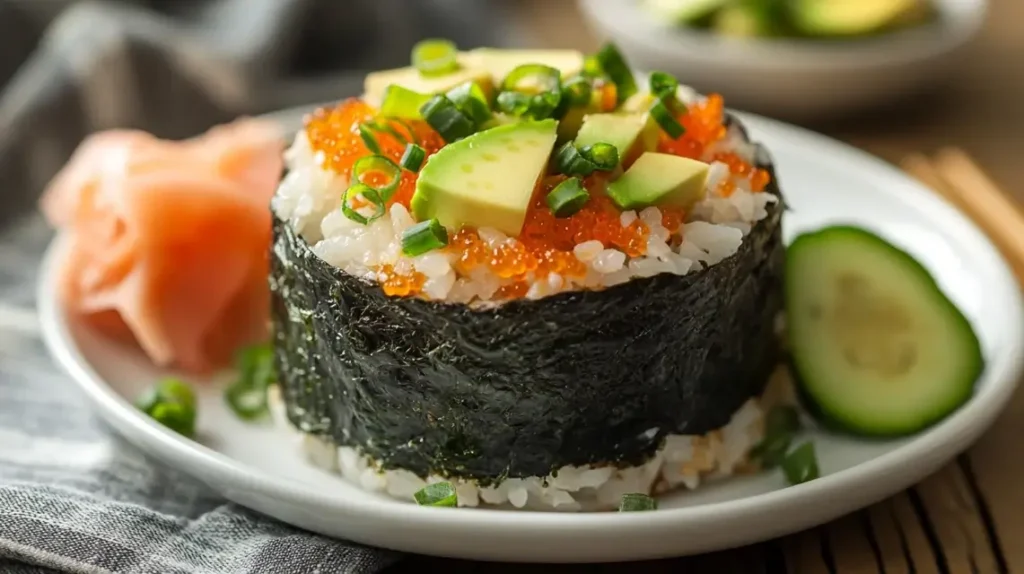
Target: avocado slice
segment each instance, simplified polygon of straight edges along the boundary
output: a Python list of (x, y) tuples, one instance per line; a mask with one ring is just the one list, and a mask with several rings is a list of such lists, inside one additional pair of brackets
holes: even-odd
[(585, 146), (603, 142), (614, 145), (618, 150), (620, 161), (623, 167), (629, 167), (644, 152), (652, 149), (657, 140), (650, 137), (651, 130), (649, 119), (646, 114), (613, 114), (609, 113), (588, 115), (584, 117), (582, 126), (575, 140), (575, 145), (581, 148)]
[(678, 24), (697, 25), (704, 23), (714, 14), (728, 4), (729, 0), (644, 0), (644, 7), (653, 15), (666, 23), (674, 25)]
[(669, 205), (687, 209), (705, 197), (705, 186), (709, 170), (709, 164), (681, 156), (651, 152), (644, 152), (621, 177), (609, 184), (607, 194), (620, 209), (627, 210), (639, 209), (653, 205)]
[(478, 66), (475, 61), (465, 53), (460, 53), (457, 58), (460, 68), (450, 73), (437, 76), (424, 76), (413, 66), (374, 72), (367, 75), (364, 81), (364, 93), (363, 98), (369, 105), (380, 106), (388, 86), (395, 85), (420, 94), (436, 94), (445, 92), (468, 81), (475, 81), (490, 98), (494, 93), (494, 81), (489, 71)]
[(920, 13), (922, 0), (796, 0), (792, 6), (791, 13), (794, 26), (809, 35), (826, 36), (846, 36), (870, 34), (905, 20), (909, 15)]
[(538, 180), (544, 174), (556, 140), (557, 121), (549, 119), (541, 121), (526, 120), (482, 131), (448, 145), (430, 157), (420, 172), (411, 204), (412, 212), (419, 221), (435, 218), (447, 229), (454, 230), (464, 226), (495, 228), (512, 237), (520, 233)]
[(769, 35), (773, 29), (766, 20), (763, 13), (746, 4), (735, 4), (727, 7), (716, 14), (712, 25), (715, 31), (725, 36), (741, 37), (753, 37)]
[(577, 74), (583, 69), (584, 56), (581, 52), (573, 50), (506, 50), (491, 48), (477, 48), (466, 53), (466, 61), (468, 65), (474, 68), (487, 71), (498, 85), (515, 68), (524, 64), (542, 64), (559, 70), (564, 78)]

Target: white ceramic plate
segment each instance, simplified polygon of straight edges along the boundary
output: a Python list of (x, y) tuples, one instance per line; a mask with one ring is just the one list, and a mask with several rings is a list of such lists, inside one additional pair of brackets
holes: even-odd
[[(955, 210), (890, 166), (829, 139), (758, 117), (744, 116), (752, 136), (768, 145), (776, 159), (780, 183), (793, 209), (783, 220), (787, 239), (801, 230), (841, 221), (869, 226), (919, 257), (970, 319), (981, 338), (988, 365), (975, 397), (954, 415), (917, 437), (889, 442), (864, 442), (822, 433), (815, 434), (823, 478), (787, 489), (778, 472), (744, 477), (661, 498), (658, 512), (578, 514), (420, 507), (361, 492), (340, 479), (306, 463), (290, 437), (260, 425), (245, 425), (229, 413), (216, 386), (202, 388), (199, 409), (199, 443), (183, 439), (135, 411), (129, 401), (162, 374), (152, 367), (139, 351), (114, 344), (68, 321), (56, 302), (55, 279), (65, 248), (59, 237), (45, 260), (38, 295), (45, 337), (55, 357), (82, 387), (102, 416), (130, 441), (157, 459), (193, 474), (231, 500), (303, 528), (372, 545), (420, 553), (485, 560), (571, 562), (614, 561), (684, 555), (750, 543), (816, 525), (884, 498), (918, 481), (971, 444), (999, 413), (1016, 386), (1022, 367), (1022, 302), (1011, 272), (985, 237)], [(295, 111), (277, 116), (294, 130), (299, 116)]]
[(967, 44), (978, 34), (987, 14), (987, 0), (933, 0), (942, 15), (942, 24), (868, 38), (845, 41), (779, 40), (758, 38), (739, 41), (702, 31), (666, 25), (639, 8), (639, 0), (577, 0), (588, 23), (599, 36), (616, 41), (632, 65), (645, 70), (662, 70), (677, 75), (702, 93), (720, 92), (732, 106), (786, 120), (817, 120), (836, 117), (921, 91), (943, 78), (960, 62)]

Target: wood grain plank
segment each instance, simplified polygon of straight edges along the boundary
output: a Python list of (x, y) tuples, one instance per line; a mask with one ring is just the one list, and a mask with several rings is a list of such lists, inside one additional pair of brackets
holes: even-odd
[(878, 554), (874, 548), (866, 528), (867, 518), (865, 514), (858, 512), (840, 518), (825, 526), (827, 533), (827, 543), (831, 551), (832, 560), (837, 574), (879, 574), (883, 571)]
[(895, 496), (889, 501), (892, 506), (892, 513), (895, 523), (901, 534), (910, 560), (911, 571), (917, 574), (941, 574), (938, 563), (929, 543), (928, 538), (923, 527), (916, 514), (908, 492), (904, 492)]
[(836, 574), (830, 569), (823, 552), (823, 530), (819, 528), (809, 530), (788, 536), (783, 541), (788, 574)]

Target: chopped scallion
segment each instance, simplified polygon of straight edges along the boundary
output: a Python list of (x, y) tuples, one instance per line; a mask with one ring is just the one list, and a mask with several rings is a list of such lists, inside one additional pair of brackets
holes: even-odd
[(422, 506), (451, 507), (456, 507), (458, 502), (457, 494), (454, 486), (448, 481), (429, 484), (415, 493), (414, 498), (417, 503)]
[(532, 95), (547, 92), (561, 92), (561, 74), (558, 69), (540, 64), (523, 64), (513, 69), (504, 79), (501, 87), (503, 91), (514, 91)]
[[(341, 203), (341, 209), (343, 214), (348, 218), (361, 224), (365, 225), (377, 219), (385, 214), (385, 203), (374, 188), (362, 183), (356, 183), (348, 188)], [(375, 207), (374, 213), (368, 217), (362, 215), (351, 205), (351, 201), (360, 196)]]
[(400, 162), (401, 167), (406, 170), (415, 173), (419, 171), (425, 159), (425, 150), (417, 144), (411, 143), (407, 145)]
[(531, 101), (531, 97), (523, 93), (512, 91), (507, 91), (499, 93), (496, 101), (498, 109), (504, 113), (516, 116), (524, 116), (529, 109)]
[(417, 256), (427, 252), (447, 245), (448, 241), (447, 230), (435, 219), (430, 219), (415, 224), (404, 231), (402, 237), (402, 252), (409, 256)]
[(804, 483), (819, 478), (820, 474), (814, 446), (812, 442), (805, 442), (796, 448), (786, 456), (781, 465), (788, 482), (793, 485)]
[(411, 56), (413, 66), (424, 76), (440, 76), (454, 71), (459, 68), (457, 57), (458, 52), (457, 47), (453, 42), (443, 39), (425, 39), (414, 45)]
[(590, 198), (589, 194), (578, 177), (574, 177), (566, 180), (558, 184), (545, 198), (546, 203), (553, 214), (559, 218), (568, 217), (579, 211), (586, 203)]
[(624, 57), (614, 43), (608, 42), (596, 53), (596, 59), (603, 71), (617, 87), (617, 96), (619, 105), (639, 90), (632, 72)]
[(760, 463), (761, 467), (766, 469), (773, 468), (781, 464), (785, 458), (792, 441), (793, 435), (789, 433), (781, 432), (774, 433), (766, 432), (764, 438), (750, 450), (750, 456), (751, 459)]
[(555, 166), (558, 172), (570, 176), (586, 176), (598, 170), (611, 171), (618, 165), (619, 160), (617, 148), (611, 144), (603, 143), (598, 143), (578, 148), (571, 142), (566, 142), (556, 153), (554, 159)]
[(454, 103), (444, 95), (438, 94), (431, 98), (420, 110), (421, 114), (427, 123), (438, 132), (447, 143), (451, 143), (469, 136), (476, 130), (473, 121), (460, 111)]
[(136, 407), (164, 426), (184, 436), (190, 437), (194, 434), (196, 414), (196, 403), (195, 396), (191, 388), (181, 380), (174, 378), (168, 378), (161, 381), (138, 398), (135, 403)]
[(662, 99), (657, 99), (650, 109), (650, 113), (663, 131), (672, 139), (677, 139), (685, 133), (685, 129)]
[(653, 498), (647, 495), (640, 493), (628, 493), (623, 495), (620, 501), (619, 512), (644, 511), (651, 511), (658, 509), (657, 501)]
[(374, 154), (379, 154), (382, 152), (376, 137), (375, 130), (367, 123), (363, 123), (358, 126), (359, 135), (368, 151)]
[[(388, 158), (382, 155), (373, 155), (360, 158), (354, 164), (352, 170), (352, 180), (364, 184), (376, 191), (378, 196), (382, 202), (387, 202), (399, 185), (401, 178), (401, 168)], [(371, 174), (379, 174), (385, 177), (385, 183), (377, 184), (369, 182), (366, 178)]]
[(492, 113), (485, 93), (478, 83), (471, 81), (459, 85), (448, 91), (446, 95), (459, 110), (477, 126), (481, 126), (491, 119)]
[(593, 87), (590, 81), (581, 76), (577, 76), (564, 84), (562, 90), (562, 99), (568, 102), (569, 106), (574, 107), (585, 106), (591, 102)]
[(225, 390), (225, 399), (236, 415), (243, 419), (250, 420), (261, 417), (269, 412), (267, 401), (267, 389), (276, 382), (273, 349), (269, 344), (259, 344), (247, 347), (241, 351), (235, 361), (238, 378)]
[(673, 76), (664, 72), (656, 72), (651, 72), (649, 80), (650, 93), (659, 98), (663, 98), (667, 96), (675, 97), (679, 84), (678, 80)]

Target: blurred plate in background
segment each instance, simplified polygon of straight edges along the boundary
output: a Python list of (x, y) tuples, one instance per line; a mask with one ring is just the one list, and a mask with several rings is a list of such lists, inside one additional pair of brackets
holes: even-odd
[(599, 37), (616, 42), (633, 65), (644, 71), (661, 70), (674, 74), (699, 91), (723, 93), (731, 107), (793, 121), (831, 119), (918, 93), (949, 77), (964, 55), (965, 49), (981, 28), (987, 11), (987, 0), (932, 0), (939, 13), (937, 22), (867, 37), (825, 40), (763, 37), (735, 38), (663, 22), (641, 8), (639, 0), (577, 0), (586, 20)]

